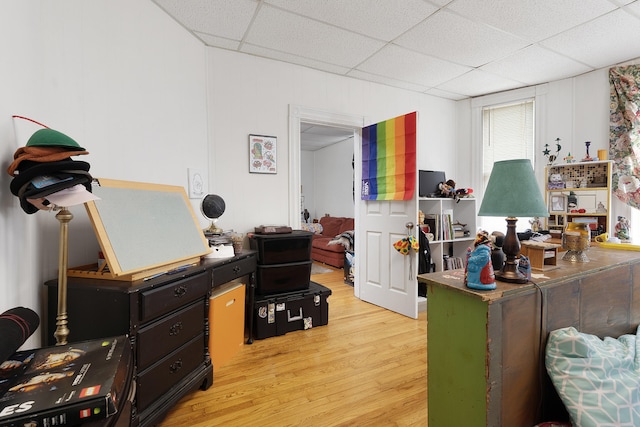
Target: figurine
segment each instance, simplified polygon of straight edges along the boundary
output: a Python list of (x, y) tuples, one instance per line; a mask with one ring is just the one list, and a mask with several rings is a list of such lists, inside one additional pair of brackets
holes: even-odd
[(565, 162), (569, 164), (574, 162), (574, 158), (569, 152), (567, 156), (564, 157)]
[(542, 225), (539, 217), (535, 217), (531, 220), (529, 220), (529, 222), (531, 225), (531, 231), (534, 232), (538, 232), (542, 229)]
[(630, 237), (629, 232), (630, 227), (629, 222), (626, 217), (622, 216), (618, 216), (618, 222), (615, 227), (615, 236), (621, 240), (629, 240)]
[(467, 248), (467, 263), (465, 271), (465, 282), (466, 286), (472, 289), (483, 290), (491, 290), (496, 289), (495, 276), (491, 258), (491, 239), (486, 231), (480, 230), (477, 234), (474, 243), (474, 249)]
[(586, 154), (585, 158), (582, 159), (583, 162), (591, 161), (595, 160), (590, 156), (589, 151), (589, 147), (591, 143), (590, 141), (586, 141), (585, 143), (586, 149)]
[(556, 138), (555, 143), (556, 141), (556, 152), (555, 154), (551, 154), (550, 155), (549, 144), (544, 144), (545, 150), (543, 151), (543, 155), (547, 158), (548, 162), (548, 166), (552, 166), (558, 158), (558, 155), (562, 147), (561, 148), (560, 142), (560, 138)]
[(596, 211), (596, 213), (605, 213), (608, 211), (602, 202), (599, 202)]

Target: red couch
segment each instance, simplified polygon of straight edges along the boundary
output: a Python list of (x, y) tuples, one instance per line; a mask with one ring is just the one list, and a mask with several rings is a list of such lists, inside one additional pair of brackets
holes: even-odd
[(337, 268), (343, 268), (344, 264), (344, 254), (346, 249), (344, 245), (339, 243), (328, 244), (333, 240), (339, 237), (342, 233), (349, 232), (353, 232), (354, 228), (354, 218), (325, 216), (319, 220), (322, 230), (313, 235), (311, 254), (312, 260), (324, 263)]

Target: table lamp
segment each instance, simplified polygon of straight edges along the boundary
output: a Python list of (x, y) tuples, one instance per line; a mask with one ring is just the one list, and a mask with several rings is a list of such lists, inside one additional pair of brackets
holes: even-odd
[(507, 225), (507, 230), (502, 248), (505, 255), (505, 262), (501, 270), (495, 272), (496, 279), (502, 281), (513, 283), (527, 283), (527, 278), (518, 270), (518, 256), (520, 252), (520, 243), (516, 233), (516, 227), (517, 217), (549, 217), (548, 211), (534, 173), (530, 160), (526, 159), (515, 159), (495, 162), (488, 182), (478, 214), (480, 216), (495, 216), (506, 217)]

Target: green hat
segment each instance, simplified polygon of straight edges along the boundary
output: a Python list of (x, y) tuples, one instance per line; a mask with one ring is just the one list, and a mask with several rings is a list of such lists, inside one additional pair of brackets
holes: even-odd
[(85, 151), (85, 149), (79, 146), (76, 141), (64, 134), (55, 130), (49, 128), (45, 128), (37, 131), (30, 137), (26, 145), (32, 147), (64, 147), (74, 151)]

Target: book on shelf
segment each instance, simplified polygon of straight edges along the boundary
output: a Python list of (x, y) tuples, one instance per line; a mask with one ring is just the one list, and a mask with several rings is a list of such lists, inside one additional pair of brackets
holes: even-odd
[(444, 257), (443, 255), (444, 266), (444, 270), (451, 270), (464, 268), (464, 262), (462, 258), (445, 255)]
[(87, 341), (64, 345), (16, 352), (6, 361), (0, 364), (0, 427), (47, 426), (74, 426), (114, 416), (127, 399), (133, 375), (133, 365), (131, 343), (126, 335), (121, 336)]

